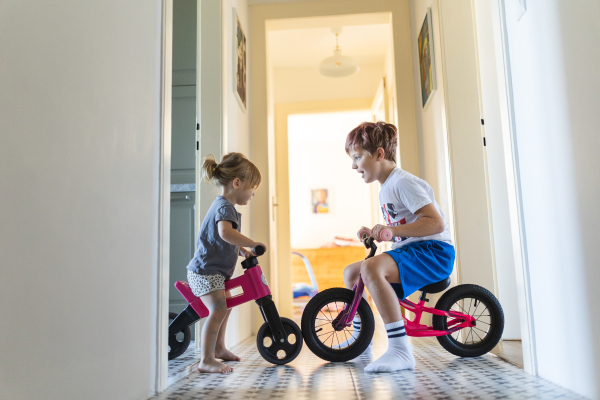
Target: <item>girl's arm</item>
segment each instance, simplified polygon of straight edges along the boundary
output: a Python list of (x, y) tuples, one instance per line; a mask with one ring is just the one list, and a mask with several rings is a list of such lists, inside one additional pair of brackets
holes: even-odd
[(233, 223), (230, 221), (218, 221), (218, 232), (222, 239), (231, 244), (236, 246), (253, 248), (260, 245), (266, 250), (268, 248), (262, 243), (253, 241), (233, 228)]
[(383, 225), (376, 225), (372, 230), (371, 235), (375, 238), (379, 238), (379, 234), (383, 229), (387, 229), (391, 230), (394, 236), (407, 237), (423, 237), (438, 234), (443, 232), (446, 225), (432, 202), (416, 211), (415, 214), (418, 218), (415, 222), (407, 224), (391, 227)]

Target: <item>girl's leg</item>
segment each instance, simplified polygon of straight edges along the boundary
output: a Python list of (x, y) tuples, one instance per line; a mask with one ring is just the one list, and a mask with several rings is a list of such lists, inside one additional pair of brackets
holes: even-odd
[[(221, 359), (225, 361), (241, 361), (240, 357), (234, 354), (226, 348), (225, 344), (225, 340), (226, 330), (228, 319), (232, 309), (228, 309), (225, 317), (222, 323), (218, 333), (215, 349), (215, 358)], [(226, 291), (226, 298), (230, 295), (229, 291)]]
[(392, 257), (386, 254), (382, 254), (365, 261), (361, 268), (361, 275), (384, 321), (388, 337), (388, 350), (377, 360), (365, 368), (365, 372), (391, 372), (406, 369), (412, 369), (415, 365), (415, 360), (412, 351), (412, 347), (408, 341), (400, 308), (396, 294), (389, 283), (400, 283), (398, 266)]
[(199, 372), (212, 373), (228, 373), (234, 371), (231, 367), (215, 359), (215, 349), (218, 335), (222, 324), (227, 315), (226, 299), (224, 290), (217, 290), (200, 297), (209, 311), (209, 314), (202, 330), (201, 339), (201, 361), (198, 367)]

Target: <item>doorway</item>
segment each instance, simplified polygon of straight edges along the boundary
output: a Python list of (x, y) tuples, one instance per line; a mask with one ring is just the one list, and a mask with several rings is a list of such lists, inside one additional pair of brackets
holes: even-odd
[(359, 228), (371, 224), (372, 209), (379, 206), (372, 202), (370, 185), (365, 185), (360, 177), (351, 167), (351, 161), (343, 150), (347, 133), (360, 123), (372, 120), (371, 109), (305, 114), (290, 114), (287, 119), (288, 132), (289, 196), (290, 222), (289, 229), (292, 254), (292, 289), (294, 316), (300, 315), (305, 304), (315, 292), (335, 287), (343, 287), (343, 270), (345, 266), (365, 257), (365, 248), (355, 235)]

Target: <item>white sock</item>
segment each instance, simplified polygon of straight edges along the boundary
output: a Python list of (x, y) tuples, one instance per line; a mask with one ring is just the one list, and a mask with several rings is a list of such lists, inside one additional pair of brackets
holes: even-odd
[[(347, 340), (337, 345), (332, 346), (332, 347), (337, 349), (344, 348), (351, 345), (356, 339), (359, 335), (361, 326), (361, 322), (360, 318), (356, 317), (353, 320), (353, 331), (351, 337)], [(372, 340), (371, 342), (367, 348), (362, 354), (370, 354), (372, 351)]]
[(413, 369), (415, 365), (415, 360), (412, 351), (412, 347), (409, 343), (404, 326), (404, 320), (384, 325), (388, 335), (388, 350), (378, 359), (365, 367), (365, 372), (390, 372), (408, 369)]

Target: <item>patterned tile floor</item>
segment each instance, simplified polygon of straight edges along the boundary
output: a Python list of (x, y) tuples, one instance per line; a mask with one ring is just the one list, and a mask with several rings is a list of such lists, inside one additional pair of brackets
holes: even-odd
[[(416, 361), (416, 370), (382, 374), (367, 374), (362, 369), (386, 350), (387, 342), (381, 321), (378, 317), (373, 354), (345, 363), (329, 363), (313, 355), (306, 346), (294, 361), (284, 366), (274, 366), (263, 359), (257, 351), (255, 338), (248, 339), (233, 349), (244, 361), (231, 364), (235, 371), (230, 375), (200, 374), (193, 368), (190, 374), (179, 380), (162, 393), (151, 398), (155, 400), (179, 399), (184, 400), (271, 399), (317, 400), (332, 399), (429, 399), (580, 399), (580, 396), (540, 378), (530, 376), (521, 369), (490, 354), (474, 359), (462, 359), (449, 354), (432, 338), (412, 339)], [(171, 374), (185, 369), (199, 355), (192, 345), (184, 359), (170, 361), (170, 380), (175, 380), (177, 376)]]

